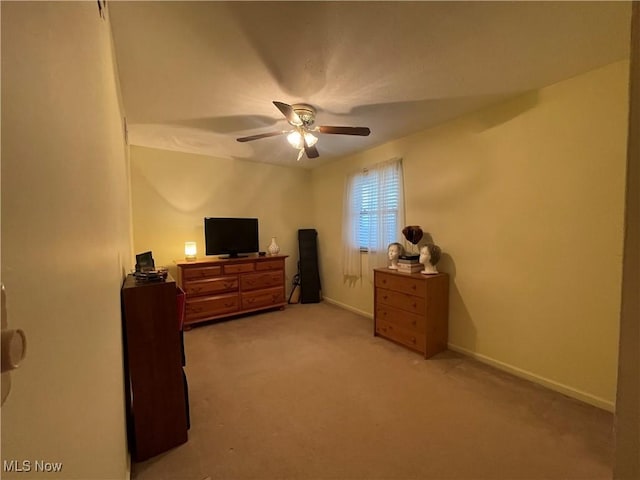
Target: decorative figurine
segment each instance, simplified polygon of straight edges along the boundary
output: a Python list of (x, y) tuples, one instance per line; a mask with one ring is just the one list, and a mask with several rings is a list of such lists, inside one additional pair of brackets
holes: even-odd
[(394, 242), (388, 245), (388, 256), (391, 263), (388, 268), (396, 270), (398, 269), (398, 261), (399, 257), (405, 253), (404, 248), (399, 242)]
[(441, 249), (436, 245), (432, 243), (427, 243), (421, 248), (420, 253), (419, 263), (424, 264), (424, 270), (419, 272), (426, 275), (437, 274), (438, 272), (435, 266), (440, 259), (441, 255)]

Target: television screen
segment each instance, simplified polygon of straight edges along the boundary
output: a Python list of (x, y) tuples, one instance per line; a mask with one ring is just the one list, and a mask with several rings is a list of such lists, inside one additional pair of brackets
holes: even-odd
[(254, 218), (232, 218), (206, 217), (204, 221), (205, 245), (206, 255), (227, 255), (233, 258), (237, 257), (243, 253), (254, 253), (259, 251), (258, 219)]

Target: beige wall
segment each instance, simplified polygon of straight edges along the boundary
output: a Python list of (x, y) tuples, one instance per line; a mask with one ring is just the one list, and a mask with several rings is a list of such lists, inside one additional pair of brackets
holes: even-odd
[(175, 275), (175, 260), (184, 260), (184, 242), (196, 240), (199, 258), (205, 257), (203, 225), (203, 217), (254, 217), (259, 219), (260, 249), (266, 251), (272, 236), (276, 236), (282, 253), (290, 256), (286, 262), (286, 280), (288, 289), (297, 270), (298, 249), (297, 230), (301, 228), (315, 228), (311, 217), (310, 174), (306, 170), (283, 167), (239, 160), (226, 159), (141, 147), (131, 147), (132, 208), (135, 253), (152, 250), (156, 265), (167, 265)]
[[(340, 246), (342, 199), (345, 175), (352, 170), (397, 156), (404, 161), (406, 224), (420, 224), (444, 250), (439, 268), (451, 275), (450, 343), (451, 347), (604, 408), (613, 409), (615, 396), (620, 292), (626, 143), (628, 62), (619, 62), (425, 131), (337, 161), (313, 171), (315, 217), (321, 244)], [(352, 287), (343, 282), (339, 255), (320, 255), (324, 297), (371, 315), (374, 289), (366, 280)]]
[[(130, 264), (128, 169), (108, 21), (99, 17), (96, 2), (1, 2), (2, 27), (2, 279), (7, 289), (9, 327), (25, 329), (28, 339), (28, 354), (21, 367), (12, 373), (12, 390), (2, 409), (2, 460), (31, 461), (31, 473), (3, 473), (1, 478), (128, 479), (128, 459), (126, 445), (120, 304), (119, 297), (124, 267)], [(36, 473), (34, 461), (62, 462), (61, 473)]]

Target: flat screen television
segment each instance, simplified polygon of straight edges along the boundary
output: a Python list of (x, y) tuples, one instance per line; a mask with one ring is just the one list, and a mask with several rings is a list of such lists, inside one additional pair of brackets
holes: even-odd
[(258, 218), (235, 218), (205, 217), (204, 222), (205, 245), (206, 255), (225, 255), (231, 258), (236, 258), (244, 254), (259, 252)]

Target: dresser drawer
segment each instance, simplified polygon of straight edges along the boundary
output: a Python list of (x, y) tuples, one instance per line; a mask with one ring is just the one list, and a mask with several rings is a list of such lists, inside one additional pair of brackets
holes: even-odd
[(191, 267), (183, 268), (182, 276), (184, 280), (196, 279), (209, 278), (218, 275), (222, 274), (222, 266), (209, 266), (207, 267)]
[(420, 315), (408, 312), (383, 304), (376, 305), (375, 316), (376, 322), (380, 320), (384, 321), (402, 328), (408, 330), (420, 333), (424, 335), (426, 331), (426, 318), (424, 315)]
[(283, 286), (278, 288), (273, 288), (253, 292), (243, 293), (241, 295), (242, 300), (241, 304), (243, 309), (250, 309), (268, 306), (271, 305), (277, 305), (285, 303), (284, 292)]
[(418, 277), (408, 276), (404, 277), (398, 274), (392, 273), (386, 273), (376, 272), (375, 277), (375, 286), (378, 287), (409, 294), (418, 295), (422, 295), (425, 288), (425, 279)]
[(376, 297), (378, 303), (393, 307), (412, 313), (422, 315), (426, 315), (426, 302), (425, 298), (411, 295), (392, 290), (389, 290), (381, 288), (376, 288)]
[(384, 337), (402, 344), (408, 347), (423, 353), (425, 352), (426, 344), (426, 338), (424, 334), (420, 334), (414, 331), (407, 330), (384, 320), (376, 320), (375, 330), (377, 334)]
[(223, 265), (223, 270), (225, 274), (234, 274), (254, 271), (254, 263), (241, 263), (239, 264)]
[(187, 297), (185, 310), (187, 322), (202, 318), (211, 317), (240, 310), (239, 309), (240, 303), (238, 294), (221, 295), (204, 297)]
[(284, 271), (275, 271), (273, 272), (269, 272), (250, 274), (243, 275), (240, 280), (241, 290), (246, 291), (266, 288), (271, 287), (282, 287), (284, 280)]
[(278, 259), (276, 260), (270, 260), (258, 262), (256, 264), (256, 271), (273, 270), (284, 270), (284, 259)]
[(230, 276), (226, 277), (222, 277), (199, 280), (192, 280), (184, 283), (184, 288), (185, 292), (188, 296), (209, 295), (213, 295), (233, 291), (237, 291), (239, 282), (237, 276)]

